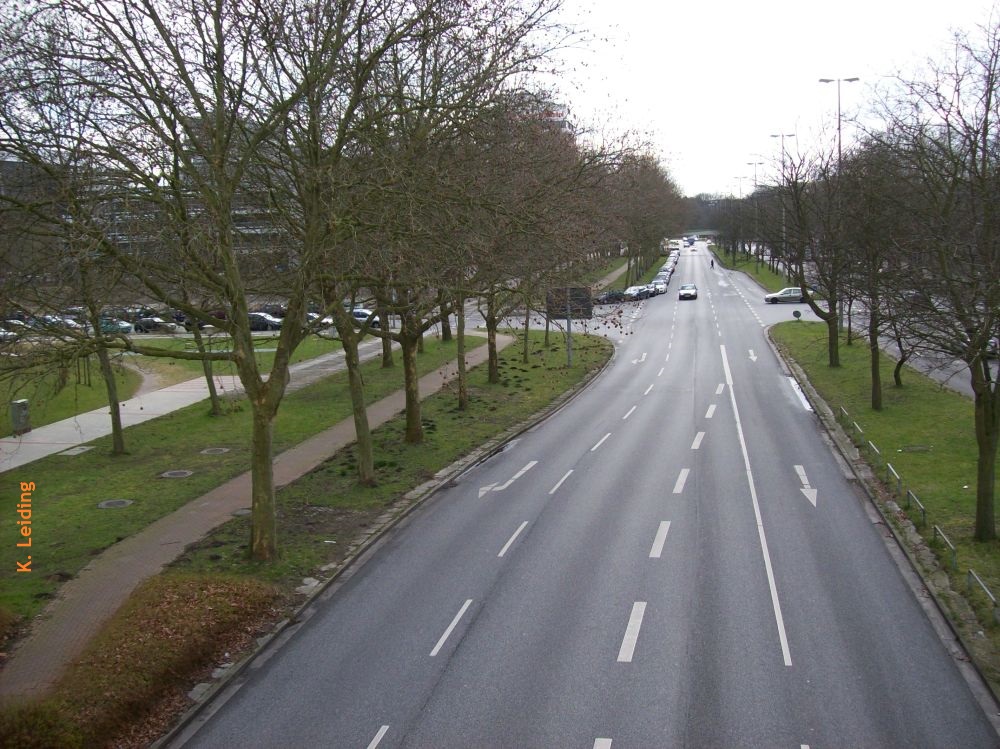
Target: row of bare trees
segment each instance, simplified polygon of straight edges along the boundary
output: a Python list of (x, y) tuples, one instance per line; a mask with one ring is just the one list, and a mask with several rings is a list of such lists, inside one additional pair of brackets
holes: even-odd
[[(28, 0), (0, 8), (0, 157), (14, 179), (0, 184), (0, 284), (3, 306), (35, 317), (73, 305), (85, 307), (90, 329), (69, 329), (52, 321), (44, 346), (21, 347), (3, 366), (36, 368), (96, 353), (108, 384), (113, 420), (118, 412), (110, 361), (115, 351), (203, 360), (210, 383), (212, 361), (233, 361), (252, 412), (252, 557), (267, 561), (277, 554), (271, 436), (296, 347), (332, 316), (345, 350), (358, 439), (358, 481), (376, 481), (357, 346), (371, 324), (355, 321), (349, 304), (362, 297), (401, 323), (379, 328), (386, 341), (399, 343), (406, 394), (406, 440), (422, 440), (415, 356), (425, 331), (455, 313), (459, 323), (460, 407), (467, 403), (461, 333), (465, 300), (480, 297), (488, 327), (491, 377), (498, 379), (495, 339), (498, 323), (513, 306), (531, 304), (548, 285), (563, 285), (589, 261), (650, 242), (618, 206), (642, 205), (652, 184), (658, 191), (643, 223), (675, 212), (678, 194), (658, 164), (621, 146), (584, 146), (549, 118), (546, 97), (527, 85), (567, 36), (553, 20), (561, 0)], [(100, 317), (106, 305), (150, 301), (222, 330), (231, 345), (227, 351), (209, 351), (195, 328), (195, 350), (183, 352), (100, 329)], [(269, 371), (258, 365), (248, 315), (255, 299), (280, 298), (288, 308)], [(126, 450), (119, 422), (115, 430), (115, 452)]]
[(975, 539), (983, 541), (995, 539), (994, 501), (998, 440), (1000, 436), (1000, 390), (990, 361), (996, 357), (1000, 321), (1000, 27), (956, 35), (950, 58), (931, 62), (922, 75), (899, 78), (891, 89), (880, 92), (873, 106), (879, 125), (867, 128), (860, 142), (839, 154), (835, 144), (814, 153), (786, 155), (779, 180), (741, 201), (728, 201), (723, 234), (734, 251), (757, 252), (804, 289), (811, 308), (828, 326), (829, 365), (839, 366), (839, 335), (845, 313), (861, 308), (866, 327), (864, 334), (871, 351), (871, 408), (882, 409), (879, 341), (894, 340), (900, 357), (893, 377), (899, 386), (901, 365), (921, 351), (966, 364), (974, 397), (978, 461)]

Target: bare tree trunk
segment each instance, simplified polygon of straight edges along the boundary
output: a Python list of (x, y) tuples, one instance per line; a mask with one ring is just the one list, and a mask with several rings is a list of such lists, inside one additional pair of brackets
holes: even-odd
[(492, 384), (496, 384), (500, 382), (496, 334), (498, 325), (496, 309), (495, 295), (492, 291), (487, 298), (487, 310), (484, 318), (487, 331), (488, 361), (488, 382)]
[(111, 418), (113, 445), (112, 450), (112, 455), (125, 455), (125, 448), (120, 407), (115, 377), (108, 350), (102, 346), (97, 349), (97, 355), (108, 398)]
[(457, 356), (458, 378), (458, 407), (460, 411), (467, 410), (469, 403), (465, 353), (466, 349), (465, 330), (464, 298), (460, 294), (456, 308), (457, 328)]
[(250, 553), (251, 558), (258, 561), (273, 561), (277, 555), (276, 511), (272, 456), (273, 420), (274, 412), (264, 403), (251, 398), (253, 411), (252, 426), (251, 463), (252, 486), (251, 491), (251, 530)]
[(349, 388), (352, 404), (352, 412), (356, 434), (357, 471), (359, 485), (371, 487), (377, 484), (374, 468), (374, 454), (373, 443), (365, 400), (363, 378), (360, 371), (360, 360), (358, 348), (358, 336), (352, 334), (341, 335), (344, 351), (349, 383)]
[(880, 368), (880, 350), (878, 342), (879, 324), (878, 315), (872, 311), (869, 316), (868, 334), (870, 354), (871, 408), (876, 411), (881, 411), (883, 404)]
[(439, 291), (439, 301), (441, 321), (441, 338), (442, 342), (449, 342), (453, 339), (450, 321), (450, 311), (443, 291)]
[[(222, 409), (214, 379), (213, 362), (207, 358), (202, 359), (203, 370), (207, 385), (210, 398), (210, 415), (219, 417), (222, 413)], [(195, 321), (192, 329), (193, 337), (197, 350), (201, 353), (205, 353), (206, 349), (203, 337), (199, 328), (197, 321)]]
[(394, 367), (394, 360), (391, 337), (387, 334), (390, 329), (390, 316), (385, 306), (382, 302), (378, 302), (377, 310), (380, 323), (380, 329), (382, 348), (382, 355), (381, 368), (390, 368)]
[(408, 324), (404, 322), (400, 343), (401, 343), (404, 375), (404, 388), (406, 404), (405, 411), (405, 442), (411, 444), (420, 444), (423, 440), (419, 391), (419, 382), (416, 355), (417, 357), (416, 344), (417, 337), (407, 330)]
[(997, 450), (1000, 433), (1000, 403), (998, 399), (1000, 392), (996, 382), (992, 381), (988, 361), (978, 360), (972, 368), (972, 385), (974, 396), (975, 430), (978, 450), (977, 463), (976, 513), (974, 539), (979, 542), (995, 540), (996, 536), (994, 504)]
[(530, 305), (526, 300), (526, 305), (524, 321), (524, 336), (522, 352), (522, 362), (526, 365), (529, 361), (529, 337), (528, 335), (530, 327), (530, 313), (531, 315)]

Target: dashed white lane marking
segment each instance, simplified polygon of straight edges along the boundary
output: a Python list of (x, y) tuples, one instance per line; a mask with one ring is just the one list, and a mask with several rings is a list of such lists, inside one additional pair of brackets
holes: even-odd
[(524, 521), (513, 534), (503, 547), (498, 554), (498, 558), (502, 558), (509, 549), (519, 535), (528, 524), (528, 521)]
[(621, 647), (617, 659), (618, 662), (631, 662), (633, 657), (634, 652), (645, 611), (646, 603), (641, 601), (634, 603)]
[(705, 435), (705, 432), (698, 432), (695, 437), (691, 447), (692, 450), (698, 450)]
[(573, 469), (569, 469), (566, 473), (553, 487), (549, 492), (550, 495), (554, 494), (568, 477), (573, 473)]
[(389, 728), (389, 725), (383, 725), (376, 734), (366, 749), (374, 749), (378, 746), (382, 739), (386, 734)]
[(657, 377), (662, 376), (662, 375), (665, 370), (665, 368), (661, 367), (657, 375)]
[(622, 420), (627, 420), (630, 415), (636, 410), (637, 406), (633, 406), (622, 418)]
[(661, 521), (658, 528), (652, 547), (649, 554), (649, 558), (660, 558), (662, 553), (670, 526), (670, 521)]
[(705, 417), (707, 419), (711, 419), (713, 416), (716, 409), (716, 404), (711, 404), (708, 408)]
[(612, 743), (612, 739), (608, 738), (596, 738), (592, 749), (611, 749)]
[(473, 599), (467, 599), (439, 640), (429, 655), (433, 657), (437, 655), (452, 632), (473, 601)]
[(596, 451), (604, 442), (606, 440), (611, 436), (611, 433), (607, 433), (589, 450), (592, 452)]
[(725, 385), (724, 383), (720, 383), (717, 388), (716, 391), (716, 395), (721, 395), (724, 391)]
[(680, 472), (673, 489), (673, 494), (678, 494), (682, 493), (689, 473), (689, 469), (685, 468), (680, 471)]
[(650, 384), (646, 390), (645, 389), (644, 395), (648, 395), (651, 390), (653, 389), (654, 385), (652, 384)]

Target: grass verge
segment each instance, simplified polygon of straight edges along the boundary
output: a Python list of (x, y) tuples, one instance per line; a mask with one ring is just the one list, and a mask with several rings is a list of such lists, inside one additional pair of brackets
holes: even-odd
[[(926, 525), (919, 528), (927, 547), (936, 554), (940, 569), (931, 571), (941, 584), (945, 573), (950, 590), (967, 592), (966, 571), (972, 567), (994, 593), (1000, 595), (1000, 542), (974, 542), (977, 447), (975, 439), (972, 401), (908, 367), (904, 372), (902, 389), (894, 387), (891, 374), (894, 362), (882, 353), (883, 409), (875, 412), (870, 406), (869, 350), (863, 345), (846, 345), (842, 337), (839, 369), (827, 366), (826, 326), (819, 323), (786, 322), (772, 327), (770, 336), (784, 353), (800, 365), (821, 397), (839, 415), (841, 406), (850, 415), (845, 425), (864, 457), (885, 484), (885, 497), (901, 507), (889, 506), (889, 515), (896, 520), (906, 519), (920, 526), (922, 518), (915, 503), (907, 510), (906, 491), (913, 492), (926, 509)], [(1000, 684), (1000, 630), (985, 596), (974, 589), (967, 599), (975, 609), (979, 623), (973, 632), (979, 665), (995, 688)], [(933, 527), (938, 526), (956, 547), (955, 565), (952, 569), (950, 551), (934, 536)], [(888, 462), (902, 479), (904, 492), (899, 493), (895, 479), (887, 470)], [(956, 609), (949, 612), (960, 625), (964, 612)], [(863, 437), (852, 428), (854, 422), (863, 429)], [(869, 441), (880, 450), (876, 453), (866, 446)]]

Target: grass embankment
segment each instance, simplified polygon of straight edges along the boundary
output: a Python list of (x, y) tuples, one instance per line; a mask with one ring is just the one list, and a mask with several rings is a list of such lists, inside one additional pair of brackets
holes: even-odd
[[(126, 456), (111, 456), (111, 436), (92, 442), (96, 449), (75, 457), (53, 455), (12, 471), (7, 495), (14, 504), (15, 482), (35, 482), (32, 546), (33, 574), (17, 574), (15, 561), (23, 557), (13, 543), (0, 545), (0, 620), (35, 616), (56, 592), (60, 583), (76, 575), (92, 556), (249, 468), (250, 410), (238, 399), (230, 401), (229, 414), (212, 418), (203, 402), (125, 430)], [(351, 415), (351, 405), (344, 378), (332, 377), (289, 395), (283, 402), (274, 426), (274, 449), (277, 454)], [(363, 365), (367, 399), (372, 402), (401, 387), (401, 368), (382, 369), (379, 359)], [(429, 339), (419, 360), (420, 375), (434, 370), (453, 358), (455, 347)], [(134, 503), (122, 509), (102, 510), (96, 506), (107, 499), (129, 499)], [(195, 472), (186, 479), (160, 479), (161, 472), (180, 469)], [(203, 455), (200, 451), (209, 447), (225, 447), (231, 451), (222, 455)], [(469, 338), (469, 346), (485, 345), (482, 338)]]
[[(226, 652), (235, 656), (249, 648), (265, 623), (279, 618), (276, 609), (295, 601), (292, 592), (305, 576), (318, 576), (347, 557), (352, 539), (408, 491), (461, 456), (539, 411), (607, 361), (613, 347), (604, 339), (575, 335), (573, 367), (567, 367), (563, 338), (555, 335), (547, 348), (540, 332), (531, 332), (529, 362), (521, 362), (521, 347), (515, 343), (500, 353), (501, 382), (488, 384), (484, 365), (470, 371), (470, 408), (459, 412), (455, 393), (448, 389), (426, 399), (421, 406), (426, 438), (419, 446), (402, 442), (403, 420), (400, 416), (374, 431), (379, 486), (367, 489), (356, 486), (354, 448), (348, 447), (319, 468), (278, 492), (278, 517), (281, 559), (268, 566), (247, 560), (248, 519), (236, 518), (193, 547), (167, 572), (147, 582), (117, 614), (45, 703), (0, 711), (0, 747), (85, 746), (145, 746), (188, 704), (184, 693), (193, 681), (205, 679)], [(337, 375), (289, 397), (282, 410), (323, 410), (326, 425), (333, 421), (327, 402), (345, 388), (343, 375)], [(401, 376), (399, 367), (382, 371), (375, 362), (365, 373), (367, 387), (384, 374), (398, 388)], [(231, 424), (228, 444), (243, 444), (242, 413), (216, 420)], [(421, 358), (423, 370), (431, 353), (454, 355), (454, 344), (429, 343)], [(179, 424), (163, 425), (163, 418), (148, 424), (161, 426), (160, 442), (169, 446)], [(97, 482), (105, 470), (99, 462), (82, 469)], [(147, 483), (159, 468), (149, 465), (133, 479)], [(214, 422), (197, 409), (188, 409), (200, 427)], [(185, 448), (184, 455), (196, 454), (201, 442)], [(73, 528), (59, 530), (62, 543)], [(219, 446), (221, 437), (202, 444)], [(94, 504), (82, 502), (81, 512)], [(282, 439), (290, 439), (287, 424)], [(289, 409), (298, 396), (303, 402)]]
[[(869, 348), (860, 344), (848, 346), (841, 340), (839, 369), (827, 366), (826, 326), (819, 323), (788, 322), (771, 328), (772, 339), (804, 369), (811, 383), (836, 413), (841, 406), (865, 432), (861, 438), (850, 423), (844, 425), (880, 477), (887, 478), (886, 462), (890, 463), (903, 480), (904, 490), (912, 491), (926, 508), (927, 525), (919, 529), (949, 575), (952, 589), (966, 592), (966, 571), (972, 567), (994, 593), (1000, 595), (1000, 542), (979, 543), (973, 540), (976, 497), (977, 452), (972, 401), (909, 368), (904, 371), (902, 388), (895, 388), (891, 379), (894, 362), (882, 353), (883, 409), (877, 412), (870, 408)], [(984, 595), (974, 589), (969, 597), (996, 654), (1000, 651), (1000, 633)], [(956, 569), (951, 570), (950, 552), (934, 538), (933, 529), (936, 524), (956, 547)], [(904, 514), (917, 525), (922, 520), (915, 504), (907, 510), (905, 496), (896, 498)], [(979, 663), (994, 684), (1000, 683), (999, 662)], [(866, 447), (869, 440), (880, 450), (881, 457)], [(895, 479), (887, 488), (894, 489)]]
[(723, 253), (717, 248), (712, 249), (718, 262), (725, 268), (743, 272), (754, 278), (769, 292), (778, 291), (794, 284), (782, 273), (772, 271), (766, 263), (757, 261), (754, 257), (741, 254), (735, 256)]

